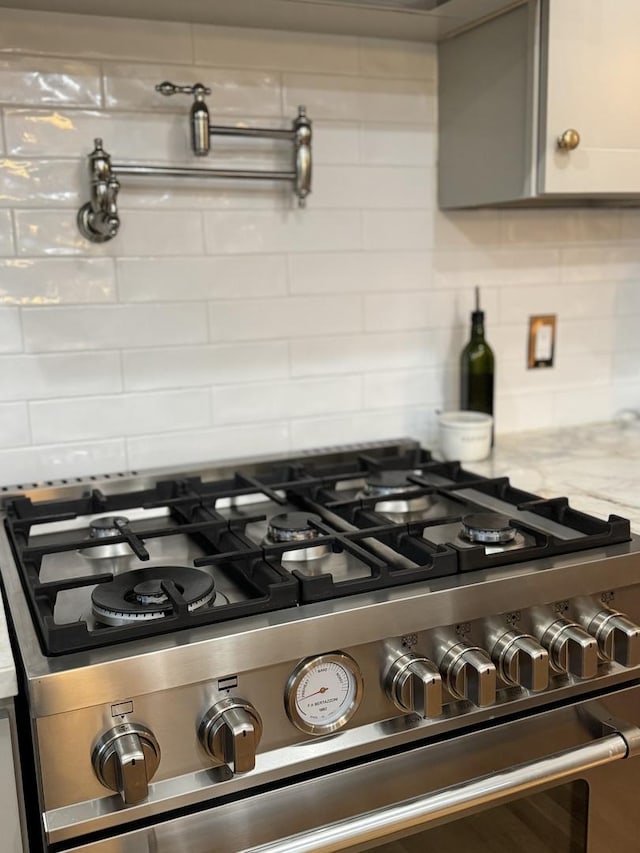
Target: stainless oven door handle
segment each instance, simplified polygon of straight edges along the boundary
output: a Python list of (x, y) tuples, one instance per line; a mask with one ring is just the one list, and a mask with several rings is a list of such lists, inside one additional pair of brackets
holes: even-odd
[(476, 778), (465, 783), (401, 802), (390, 807), (371, 811), (355, 818), (340, 821), (269, 843), (245, 849), (242, 853), (333, 853), (382, 839), (479, 807), (485, 807), (502, 799), (522, 794), (539, 786), (561, 781), (637, 753), (640, 730), (625, 726), (624, 733), (616, 732), (582, 746), (567, 750), (490, 775)]

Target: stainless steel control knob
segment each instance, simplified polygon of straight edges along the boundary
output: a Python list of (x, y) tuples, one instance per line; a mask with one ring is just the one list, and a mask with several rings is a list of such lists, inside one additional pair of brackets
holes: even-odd
[(125, 723), (117, 726), (104, 734), (97, 743), (93, 751), (92, 762), (97, 777), (104, 786), (119, 793), (123, 801), (127, 805), (138, 803), (148, 796), (148, 783), (156, 772), (160, 759), (160, 748), (154, 734), (142, 725)]
[(491, 652), (491, 656), (501, 678), (508, 684), (520, 686), (530, 691), (535, 692), (547, 689), (549, 678), (549, 657), (547, 652), (531, 635), (519, 634), (514, 631), (507, 631), (497, 641)]
[(440, 669), (445, 684), (452, 695), (457, 698), (468, 700), (477, 706), (482, 707), (494, 704), (496, 697), (496, 683), (497, 677), (496, 668), (485, 651), (478, 647), (473, 647), (463, 643), (457, 643), (448, 648), (440, 663)]
[(615, 661), (625, 667), (634, 667), (640, 664), (640, 627), (632, 622), (623, 614), (605, 608), (596, 613), (585, 626), (588, 632), (595, 637), (600, 653), (606, 660)]
[(598, 648), (596, 640), (580, 626), (565, 619), (560, 618), (547, 627), (540, 639), (542, 644), (549, 651), (549, 659), (551, 667), (558, 672), (570, 673), (582, 679), (595, 677), (597, 673), (598, 659)]
[(216, 704), (206, 713), (201, 722), (198, 733), (200, 741), (207, 754), (218, 763), (228, 765), (234, 773), (243, 773), (254, 769), (257, 749), (263, 730), (261, 718), (256, 710), (250, 703), (238, 698), (228, 698)]
[(422, 718), (438, 717), (442, 711), (442, 682), (440, 674), (436, 666), (426, 658), (411, 653), (402, 656), (395, 661), (390, 668), (385, 679), (385, 689), (388, 696), (401, 711), (419, 714)]

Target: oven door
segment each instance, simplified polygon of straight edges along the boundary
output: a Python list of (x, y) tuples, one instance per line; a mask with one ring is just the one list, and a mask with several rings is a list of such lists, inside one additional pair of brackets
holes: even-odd
[(204, 853), (329, 853), (376, 850), (380, 853), (422, 853), (426, 850), (454, 853), (465, 850), (481, 853), (605, 853), (615, 850), (636, 850), (640, 825), (637, 799), (640, 783), (640, 699), (640, 686), (464, 733), (459, 736), (340, 768), (312, 778), (296, 779), (278, 787), (132, 831), (70, 848), (85, 853)]

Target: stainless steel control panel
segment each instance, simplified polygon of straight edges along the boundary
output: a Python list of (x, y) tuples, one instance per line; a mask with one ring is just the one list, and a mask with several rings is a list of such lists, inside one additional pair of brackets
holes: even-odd
[[(628, 676), (629, 669), (640, 665), (640, 586), (560, 601), (541, 606), (404, 634), (349, 648), (318, 650), (318, 655), (299, 658), (291, 648), (291, 659), (278, 665), (229, 674), (224, 678), (140, 696), (113, 696), (111, 703), (38, 719), (37, 727), (47, 810), (111, 796), (114, 808), (134, 807), (142, 800), (164, 799), (179, 777), (190, 790), (208, 790), (208, 796), (260, 781), (260, 776), (325, 763), (454, 729), (465, 717), (465, 725), (512, 711), (515, 706), (534, 707), (549, 701), (549, 694), (584, 693), (586, 683), (598, 684)], [(60, 744), (76, 744), (76, 748), (61, 750)]]

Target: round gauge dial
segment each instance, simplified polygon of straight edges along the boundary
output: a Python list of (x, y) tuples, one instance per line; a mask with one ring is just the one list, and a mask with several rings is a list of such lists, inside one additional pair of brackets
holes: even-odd
[(334, 732), (344, 726), (351, 718), (359, 706), (362, 697), (363, 681), (358, 665), (352, 658), (340, 651), (307, 659), (301, 662), (292, 673), (288, 681), (285, 694), (285, 702), (288, 715), (293, 724), (303, 732), (318, 735)]

